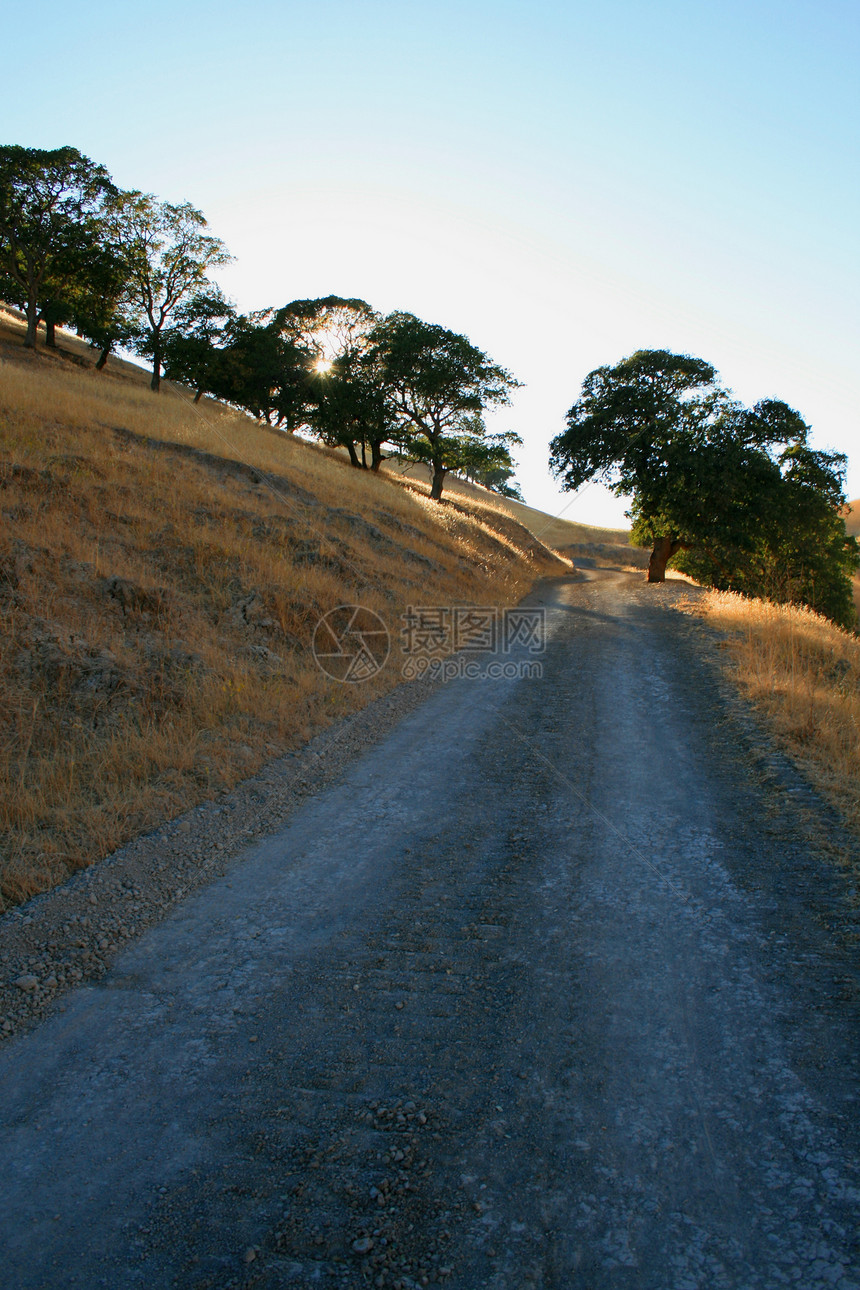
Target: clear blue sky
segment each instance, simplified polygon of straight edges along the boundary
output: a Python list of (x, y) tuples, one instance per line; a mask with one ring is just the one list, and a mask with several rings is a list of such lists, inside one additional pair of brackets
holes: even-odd
[(220, 3), (47, 3), (3, 8), (6, 85), (0, 117), (2, 141), (44, 147), (70, 143), (107, 165), (118, 184), (197, 204), (237, 259), (219, 280), (245, 310), (328, 293), (363, 297), (381, 311), (402, 308), (465, 333), (526, 384), (494, 428), (515, 428), (524, 438), (519, 475), (529, 502), (592, 522), (617, 523), (624, 507), (594, 486), (571, 505), (548, 478), (546, 448), (589, 370), (640, 348), (666, 347), (707, 358), (743, 400), (780, 396), (812, 423), (815, 443), (849, 453), (849, 495), (860, 496), (860, 379), (858, 375), (858, 221), (860, 87), (860, 9), (855, 0), (781, 3), (644, 0), (418, 3), (388, 0)]

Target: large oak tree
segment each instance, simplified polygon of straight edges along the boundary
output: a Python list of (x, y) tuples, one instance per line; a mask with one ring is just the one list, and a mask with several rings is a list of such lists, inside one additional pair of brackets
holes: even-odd
[(842, 517), (845, 458), (838, 454), (812, 450), (808, 442), (809, 429), (798, 413), (779, 400), (763, 400), (752, 409), (744, 408), (719, 384), (713, 367), (702, 360), (665, 351), (639, 351), (611, 367), (600, 367), (586, 376), (580, 396), (567, 415), (567, 428), (551, 442), (551, 466), (569, 490), (597, 477), (619, 494), (633, 496), (634, 539), (652, 544), (648, 576), (650, 582), (663, 582), (668, 561), (674, 557), (690, 572), (713, 585), (812, 605), (845, 625), (854, 620), (849, 581), (858, 561), (856, 543), (846, 537)]
[(109, 204), (108, 221), (112, 238), (120, 248), (127, 265), (129, 295), (139, 316), (140, 324), (135, 346), (138, 352), (152, 362), (151, 389), (158, 392), (165, 349), (165, 331), (180, 306), (194, 295), (214, 289), (207, 279), (209, 270), (230, 261), (231, 257), (221, 241), (207, 232), (207, 222), (203, 214), (189, 203), (175, 204), (158, 201), (153, 195), (132, 191), (118, 193)]
[(206, 288), (182, 302), (175, 312), (171, 325), (165, 329), (163, 351), (164, 371), (166, 378), (192, 386), (195, 391), (194, 403), (199, 403), (204, 393), (217, 391), (223, 360), (223, 349), (231, 327), (237, 320), (236, 309), (217, 286), (206, 284)]
[(49, 306), (57, 304), (62, 284), (69, 281), (84, 261), (88, 247), (97, 245), (99, 234), (98, 220), (107, 198), (116, 191), (105, 168), (69, 146), (48, 150), (9, 145), (0, 147), (0, 273), (10, 286), (6, 293), (25, 309), (27, 324), (25, 347), (35, 347), (40, 311), (47, 307), (46, 322), (56, 322), (56, 309), (52, 317)]
[(458, 445), (465, 437), (484, 434), (482, 415), (487, 408), (510, 403), (510, 392), (520, 384), (465, 337), (437, 325), (427, 323), (410, 314), (397, 312), (388, 316), (373, 330), (371, 351), (396, 416), (418, 455), (427, 460), (432, 472), (431, 498), (441, 498), (446, 473), (457, 468)]
[[(676, 494), (678, 479), (689, 466), (689, 454), (731, 399), (717, 386), (715, 369), (703, 360), (664, 351), (639, 351), (612, 367), (603, 366), (587, 374), (579, 398), (567, 413), (567, 429), (552, 441), (550, 464), (565, 490), (575, 490), (593, 478), (605, 483), (618, 495), (633, 495), (642, 515), (655, 516), (668, 509), (674, 515), (668, 496)], [(665, 529), (655, 534), (648, 581), (663, 581), (668, 560), (680, 547), (684, 538), (675, 523), (667, 520)]]
[(398, 425), (386, 385), (383, 365), (373, 347), (374, 328), (380, 323), (380, 315), (363, 299), (331, 296), (317, 299), (294, 301), (279, 312), (280, 325), (308, 355), (310, 407), (309, 428), (328, 444), (346, 448), (352, 466), (377, 472), (383, 460), (383, 445), (399, 442)]

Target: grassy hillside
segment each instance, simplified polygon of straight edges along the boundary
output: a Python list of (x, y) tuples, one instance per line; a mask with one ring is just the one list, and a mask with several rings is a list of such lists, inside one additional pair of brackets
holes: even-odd
[[(514, 500), (500, 497), (486, 489), (453, 476), (447, 476), (444, 487), (446, 494), (493, 506), (505, 511), (548, 546), (556, 550), (593, 543), (619, 545), (626, 545), (629, 541), (629, 530), (585, 525), (552, 516)], [(428, 482), (430, 477), (430, 469), (422, 464), (404, 466), (392, 463), (388, 468), (391, 474), (403, 478)]]
[(0, 318), (0, 888), (5, 904), (46, 889), (138, 833), (228, 786), (400, 681), (395, 661), (362, 685), (337, 684), (319, 671), (309, 647), (319, 616), (342, 603), (361, 603), (383, 617), (396, 644), (400, 615), (409, 604), (511, 604), (540, 576), (569, 568), (492, 500), (457, 498), (439, 507), (422, 488), (352, 470), (333, 454), (295, 440), (209, 402), (196, 409), (180, 391), (151, 395), (141, 370), (113, 359), (105, 373), (95, 373), (86, 345), (62, 335), (58, 354), (23, 351), (20, 324), (8, 314)]

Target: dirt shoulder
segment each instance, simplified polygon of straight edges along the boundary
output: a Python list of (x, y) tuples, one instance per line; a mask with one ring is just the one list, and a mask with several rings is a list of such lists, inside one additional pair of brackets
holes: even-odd
[(161, 920), (181, 901), (228, 870), (248, 844), (283, 827), (296, 807), (336, 779), (360, 755), (385, 736), (408, 714), (424, 703), (436, 686), (417, 680), (402, 685), (325, 731), (300, 751), (272, 761), (257, 774), (222, 795), (137, 838), (63, 884), (0, 916), (0, 1037), (7, 1039), (45, 1016), (61, 996), (76, 985), (101, 978), (124, 946)]

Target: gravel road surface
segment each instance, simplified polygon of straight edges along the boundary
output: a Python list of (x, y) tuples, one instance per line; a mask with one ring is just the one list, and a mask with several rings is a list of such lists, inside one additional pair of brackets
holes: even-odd
[(544, 584), (532, 599), (547, 606), (549, 641), (541, 680), (457, 680), (437, 689), (318, 793), (297, 803), (287, 823), (127, 945), (100, 979), (69, 991), (41, 1024), (9, 1041), (0, 1055), (0, 1284), (6, 1288), (411, 1287), (682, 1290), (787, 1286), (860, 1290), (860, 958), (856, 877), (836, 822), (720, 682), (713, 637), (671, 605), (687, 587), (648, 588), (634, 575), (592, 570), (587, 581)]

